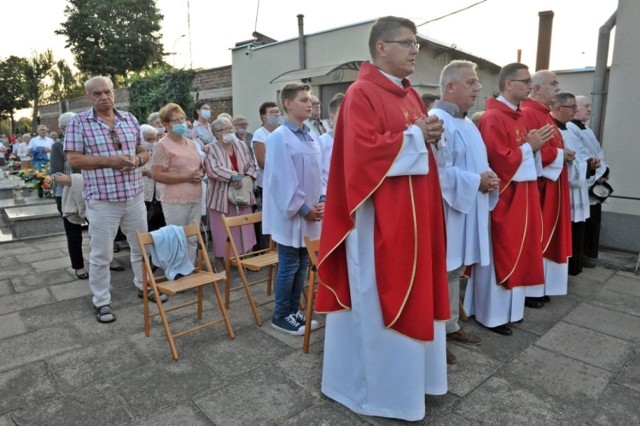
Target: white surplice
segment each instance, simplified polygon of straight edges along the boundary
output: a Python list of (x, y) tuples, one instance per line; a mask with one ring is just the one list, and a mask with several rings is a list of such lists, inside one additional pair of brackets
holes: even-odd
[[(444, 321), (434, 321), (434, 341), (426, 343), (414, 340), (384, 327), (375, 276), (374, 230), (375, 212), (371, 199), (367, 199), (355, 212), (355, 227), (348, 236), (345, 242), (347, 254), (352, 310), (327, 314), (326, 321), (322, 391), (327, 396), (339, 402), (358, 414), (396, 418), (413, 421), (422, 419), (425, 415), (425, 394), (439, 395), (447, 393), (446, 340)], [(414, 125), (406, 131), (402, 150), (388, 176), (428, 174), (428, 154), (420, 130)]]

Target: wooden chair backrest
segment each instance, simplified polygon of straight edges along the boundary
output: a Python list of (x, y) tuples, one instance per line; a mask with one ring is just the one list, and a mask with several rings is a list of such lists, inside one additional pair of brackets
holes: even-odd
[(304, 239), (307, 250), (309, 254), (311, 263), (315, 266), (317, 265), (317, 260), (319, 248), (319, 245), (320, 239), (311, 239), (307, 236), (304, 236)]

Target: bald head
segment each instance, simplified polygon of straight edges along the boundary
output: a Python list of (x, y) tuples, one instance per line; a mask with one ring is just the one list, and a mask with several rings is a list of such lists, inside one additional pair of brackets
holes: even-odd
[(577, 110), (574, 119), (578, 120), (584, 123), (589, 120), (591, 112), (591, 99), (588, 97), (580, 95), (582, 96), (576, 96)]
[(555, 96), (560, 92), (559, 82), (556, 74), (548, 70), (540, 70), (532, 75), (533, 90), (530, 93), (530, 98), (535, 100), (546, 106), (550, 107), (553, 104)]

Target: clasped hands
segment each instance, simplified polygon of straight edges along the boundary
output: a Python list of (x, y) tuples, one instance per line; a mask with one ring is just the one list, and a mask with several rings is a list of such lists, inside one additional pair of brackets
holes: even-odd
[(310, 221), (321, 221), (323, 217), (324, 211), (324, 202), (320, 202), (320, 203), (315, 204), (311, 209), (304, 217), (305, 220)]
[(483, 193), (491, 192), (499, 188), (500, 178), (492, 171), (490, 170), (480, 174), (481, 179), (480, 180), (479, 191)]
[(136, 169), (138, 165), (138, 158), (134, 155), (124, 154), (113, 157), (115, 163), (112, 168), (123, 171), (130, 171)]
[(441, 139), (442, 134), (444, 131), (443, 121), (436, 116), (424, 116), (417, 119), (413, 124), (419, 127), (423, 134), (426, 143), (430, 143), (435, 144)]

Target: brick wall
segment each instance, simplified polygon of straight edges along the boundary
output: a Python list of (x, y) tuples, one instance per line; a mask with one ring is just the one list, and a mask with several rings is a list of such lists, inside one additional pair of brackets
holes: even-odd
[[(204, 100), (208, 101), (213, 110), (211, 114), (215, 117), (218, 113), (227, 112), (232, 114), (232, 109), (231, 66), (229, 66), (197, 71), (192, 84), (192, 90), (196, 100)], [(57, 122), (58, 118), (63, 112), (68, 111), (78, 112), (83, 111), (91, 107), (90, 103), (86, 96), (82, 96), (57, 103), (41, 106), (39, 110), (41, 122), (45, 124), (51, 129), (58, 130)], [(120, 110), (128, 110), (129, 104), (129, 93), (127, 88), (121, 88), (114, 91), (115, 96), (116, 108)]]

